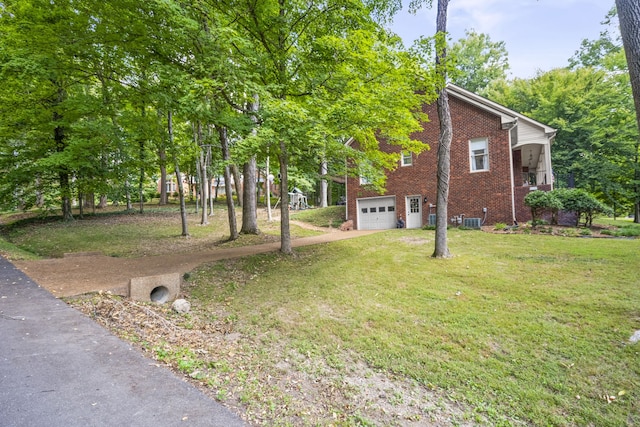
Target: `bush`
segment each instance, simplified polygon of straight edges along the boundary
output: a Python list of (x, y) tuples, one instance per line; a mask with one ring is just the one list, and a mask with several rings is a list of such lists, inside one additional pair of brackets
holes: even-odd
[(553, 191), (551, 192), (537, 190), (531, 192), (525, 196), (524, 201), (526, 206), (530, 207), (531, 211), (533, 228), (540, 223), (540, 218), (545, 211), (551, 212), (552, 214), (557, 213), (557, 211), (563, 208), (562, 202), (557, 198)]
[(564, 210), (574, 212), (577, 214), (576, 225), (578, 227), (581, 217), (584, 217), (584, 226), (591, 226), (594, 215), (601, 213), (606, 213), (611, 210), (592, 195), (584, 190), (580, 189), (558, 189), (553, 191), (562, 204)]
[(507, 224), (503, 223), (496, 223), (494, 226), (494, 230), (501, 231), (499, 230), (503, 230), (507, 228)]

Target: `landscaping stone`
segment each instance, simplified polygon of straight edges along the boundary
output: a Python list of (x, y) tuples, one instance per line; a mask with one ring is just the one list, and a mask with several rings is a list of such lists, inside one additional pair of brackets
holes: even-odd
[(173, 303), (172, 305), (172, 309), (178, 313), (183, 314), (185, 314), (189, 312), (191, 307), (190, 303), (187, 300), (183, 299), (176, 299)]

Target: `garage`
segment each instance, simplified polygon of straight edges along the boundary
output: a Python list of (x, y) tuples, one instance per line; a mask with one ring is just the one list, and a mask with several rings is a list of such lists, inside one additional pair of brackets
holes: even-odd
[(388, 229), (395, 228), (397, 219), (395, 205), (396, 207), (395, 196), (378, 197), (358, 199), (357, 201), (358, 229), (364, 230), (383, 229)]

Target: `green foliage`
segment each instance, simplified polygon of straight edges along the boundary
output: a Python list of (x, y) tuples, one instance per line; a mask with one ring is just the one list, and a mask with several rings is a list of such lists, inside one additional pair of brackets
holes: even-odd
[(601, 202), (613, 207), (616, 215), (627, 213), (640, 203), (640, 189), (638, 185), (640, 173), (640, 140), (635, 118), (635, 111), (627, 64), (621, 44), (614, 9), (604, 23), (607, 27), (596, 41), (584, 41), (581, 48), (571, 62), (571, 69), (557, 69), (542, 73), (530, 80), (516, 79), (510, 82), (500, 81), (492, 83), (487, 90), (487, 96), (491, 99), (558, 129), (551, 152), (556, 187), (575, 187), (583, 189), (596, 196)]
[(580, 218), (584, 216), (585, 226), (591, 226), (594, 215), (603, 213), (605, 214), (610, 213), (610, 209), (600, 202), (592, 195), (581, 189), (559, 189), (552, 191), (560, 202), (563, 210), (573, 212), (577, 214), (576, 227), (578, 225)]
[(545, 212), (556, 212), (563, 207), (562, 203), (553, 192), (548, 192), (536, 190), (527, 194), (524, 199), (524, 202), (526, 206), (530, 207), (532, 218), (532, 225), (535, 226), (540, 223), (541, 215)]
[(481, 93), (493, 81), (506, 79), (506, 72), (509, 68), (507, 52), (505, 42), (492, 42), (488, 34), (478, 33), (474, 30), (466, 30), (465, 37), (459, 40), (452, 45), (448, 52), (455, 65), (454, 69), (449, 72), (451, 82), (468, 90), (475, 93)]

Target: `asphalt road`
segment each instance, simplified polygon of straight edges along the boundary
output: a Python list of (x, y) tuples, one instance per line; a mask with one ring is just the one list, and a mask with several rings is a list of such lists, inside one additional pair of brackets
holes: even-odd
[(46, 291), (4, 258), (0, 257), (0, 427), (62, 427), (123, 426), (150, 427), (179, 426), (237, 427), (245, 425), (242, 420), (167, 369), (157, 366), (153, 360), (147, 359), (133, 348)]

